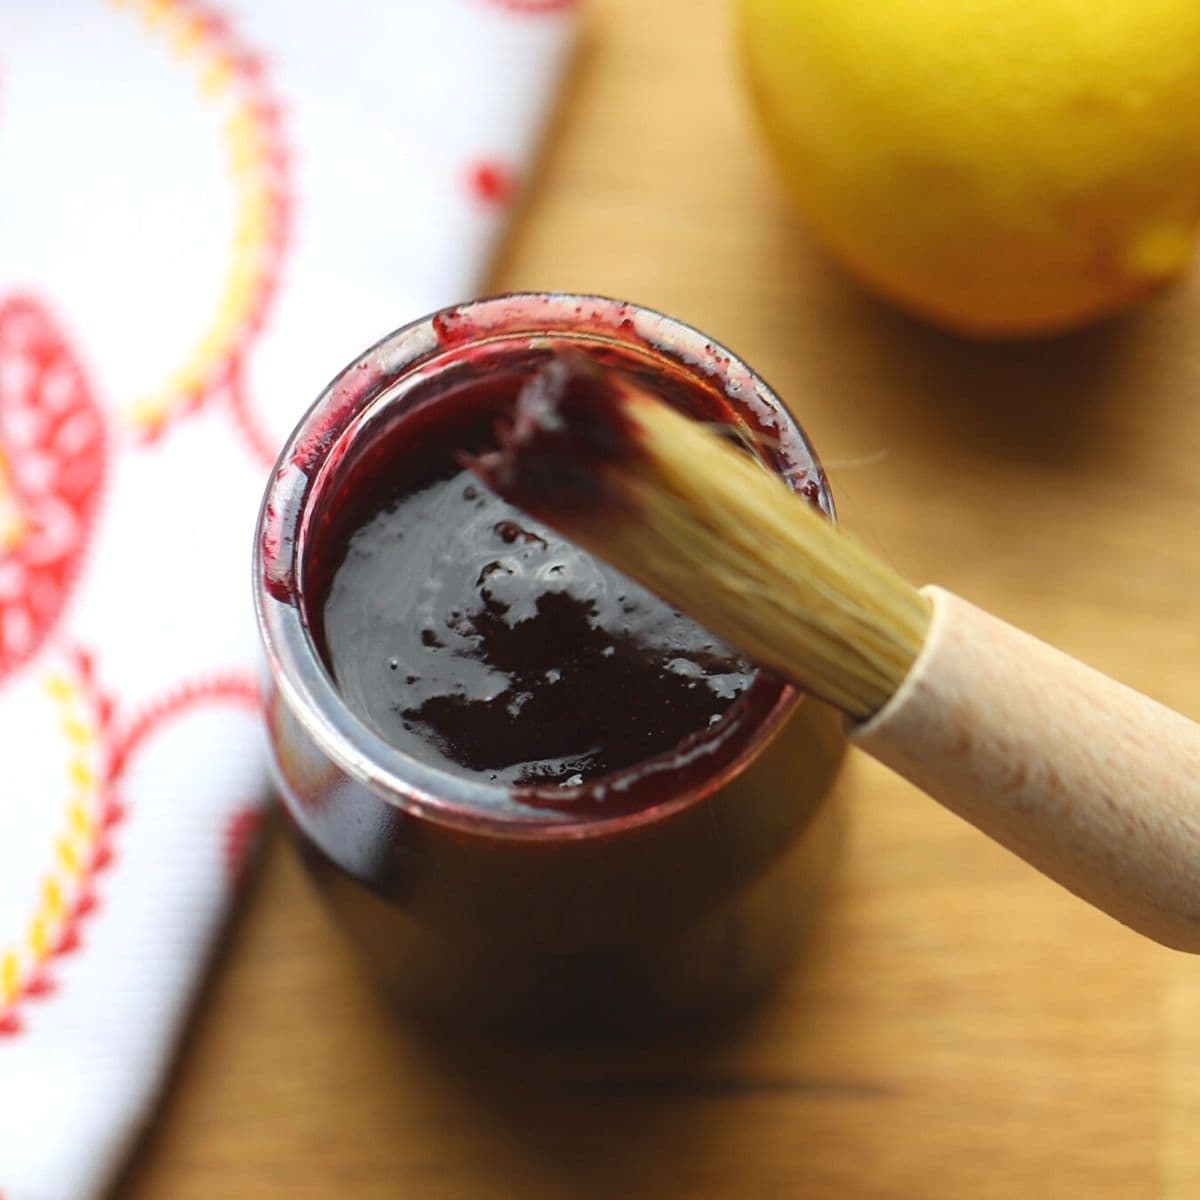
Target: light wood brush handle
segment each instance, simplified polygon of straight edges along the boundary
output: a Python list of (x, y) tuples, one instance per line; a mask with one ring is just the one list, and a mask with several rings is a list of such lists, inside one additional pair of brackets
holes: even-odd
[(938, 587), (923, 592), (932, 602), (932, 620), (925, 644), (897, 692), (874, 717), (852, 730), (852, 742), (1071, 891), (1143, 934), (1177, 949), (1200, 953), (1200, 726)]
[(726, 440), (621, 379), (559, 361), (526, 388), (499, 451), (472, 464), (489, 485), (667, 598), (753, 659), (795, 680), (850, 715), (852, 742), (1073, 892), (1135, 929), (1169, 946), (1200, 953), (1200, 726), (937, 588), (920, 592)]

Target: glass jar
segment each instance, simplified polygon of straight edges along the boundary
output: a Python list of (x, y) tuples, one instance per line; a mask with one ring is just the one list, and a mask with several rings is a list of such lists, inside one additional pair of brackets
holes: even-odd
[[(814, 453), (792, 417), (763, 381), (726, 349), (676, 320), (632, 305), (584, 295), (536, 294), (487, 298), (430, 316), (388, 335), (335, 378), (304, 417), (280, 456), (261, 509), (254, 560), (254, 595), (270, 680), (266, 713), (276, 779), (297, 845), (333, 912), (394, 994), (419, 1012), (478, 1023), (586, 1032), (710, 1014), (762, 989), (793, 957), (835, 856), (838, 823), (824, 801), (845, 748), (839, 715), (777, 681), (728, 755), (659, 778), (655, 802), (631, 812), (523, 804), (520, 791), (477, 781), (400, 752), (355, 716), (343, 702), (319, 652), (307, 584), (313, 560), (337, 524), (335, 506), (353, 469), (416, 404), (427, 405), (466, 372), (536, 368), (538, 360), (569, 344), (634, 365), (643, 383), (706, 415), (718, 414), (764, 462), (833, 518), (833, 504)], [(598, 778), (576, 790), (588, 793), (612, 781)]]

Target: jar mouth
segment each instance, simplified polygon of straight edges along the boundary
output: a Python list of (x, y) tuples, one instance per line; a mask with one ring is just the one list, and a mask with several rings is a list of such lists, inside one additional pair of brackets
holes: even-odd
[[(772, 737), (803, 696), (785, 683), (765, 712), (756, 711), (736, 753), (680, 791), (636, 809), (609, 815), (520, 804), (521, 791), (546, 792), (473, 779), (397, 749), (358, 717), (342, 699), (319, 650), (304, 612), (304, 561), (314, 503), (321, 485), (403, 386), (427, 380), (481, 347), (573, 338), (635, 352), (722, 394), (745, 419), (762, 459), (833, 518), (833, 501), (815, 454), (799, 426), (767, 385), (733, 354), (697, 330), (661, 313), (606, 297), (557, 293), (518, 293), (485, 298), (430, 314), (391, 333), (342, 370), (318, 396), (281, 451), (261, 505), (255, 540), (253, 587), (256, 615), (269, 669), (280, 697), (319, 750), (349, 776), (395, 807), (434, 821), (503, 836), (538, 838), (590, 837), (655, 821), (699, 801), (740, 773)], [(585, 793), (600, 785), (615, 786), (637, 766), (588, 780), (572, 792)]]

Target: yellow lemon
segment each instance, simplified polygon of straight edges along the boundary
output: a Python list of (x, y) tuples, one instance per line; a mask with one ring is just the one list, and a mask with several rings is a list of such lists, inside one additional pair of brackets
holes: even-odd
[(1055, 331), (1118, 309), (1186, 269), (1200, 212), (1200, 0), (737, 0), (740, 39), (757, 109), (788, 182), (810, 224), (829, 249), (877, 292), (945, 326), (986, 336)]

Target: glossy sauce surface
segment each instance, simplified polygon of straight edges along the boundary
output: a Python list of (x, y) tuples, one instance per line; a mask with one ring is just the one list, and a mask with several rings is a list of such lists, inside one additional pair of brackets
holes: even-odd
[(513, 373), (462, 384), (406, 417), (347, 479), (333, 549), (321, 556), (314, 582), (317, 639), (343, 699), (357, 715), (400, 750), (458, 773), (515, 788), (574, 787), (661, 756), (676, 762), (708, 756), (738, 723), (731, 711), (760, 678), (754, 669), (711, 635), (646, 591), (490, 493), (459, 463), (462, 454), (491, 446), (497, 421), (510, 411), (525, 377)]

